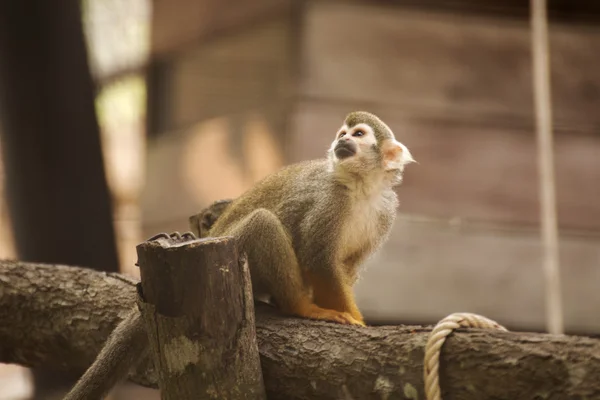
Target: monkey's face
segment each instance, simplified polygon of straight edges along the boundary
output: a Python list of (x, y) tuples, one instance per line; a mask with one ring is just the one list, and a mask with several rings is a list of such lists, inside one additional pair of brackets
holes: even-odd
[(365, 123), (360, 123), (351, 127), (345, 124), (340, 128), (329, 150), (330, 155), (335, 163), (370, 163), (375, 167), (381, 167), (386, 170), (401, 169), (407, 164), (414, 161), (408, 149), (391, 135), (383, 138), (378, 141), (375, 131), (371, 126)]
[(370, 173), (374, 171), (382, 171), (396, 176), (400, 179), (405, 165), (414, 161), (408, 149), (401, 143), (396, 140), (391, 130), (378, 118), (372, 114), (364, 112), (356, 112), (348, 115), (344, 123), (337, 133), (328, 153), (333, 167), (339, 166), (348, 172), (361, 175)]
[(374, 155), (376, 152), (375, 148), (377, 143), (373, 130), (368, 124), (359, 124), (349, 128), (345, 123), (337, 133), (335, 139), (330, 148), (330, 154), (333, 158), (334, 162), (355, 162), (360, 160), (367, 161), (365, 158), (370, 158), (369, 155)]

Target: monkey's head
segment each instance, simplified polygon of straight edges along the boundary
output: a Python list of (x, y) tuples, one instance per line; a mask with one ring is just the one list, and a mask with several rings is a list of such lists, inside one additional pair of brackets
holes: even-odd
[(328, 157), (334, 169), (340, 169), (353, 175), (364, 175), (380, 171), (393, 178), (394, 183), (400, 183), (405, 165), (415, 161), (406, 146), (396, 140), (392, 131), (383, 121), (373, 114), (358, 110), (347, 115), (342, 126), (338, 131), (334, 140), (328, 152)]

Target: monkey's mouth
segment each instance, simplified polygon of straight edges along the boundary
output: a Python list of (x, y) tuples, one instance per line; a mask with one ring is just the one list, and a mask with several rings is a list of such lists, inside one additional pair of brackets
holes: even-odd
[(338, 142), (334, 149), (334, 152), (337, 158), (341, 160), (345, 159), (352, 156), (356, 154), (357, 150), (356, 146), (354, 143), (350, 142)]

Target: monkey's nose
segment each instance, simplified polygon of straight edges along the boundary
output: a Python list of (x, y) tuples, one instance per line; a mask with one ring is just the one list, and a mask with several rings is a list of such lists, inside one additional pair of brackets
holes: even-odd
[(357, 151), (356, 145), (352, 141), (348, 140), (342, 141), (340, 139), (334, 149), (336, 157), (340, 159), (344, 159), (354, 155)]

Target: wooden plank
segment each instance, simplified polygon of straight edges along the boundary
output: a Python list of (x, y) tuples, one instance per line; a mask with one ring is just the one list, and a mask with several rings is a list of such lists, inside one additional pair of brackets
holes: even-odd
[[(398, 112), (393, 107), (373, 106), (369, 110), (381, 116), (396, 133), (397, 139), (407, 145), (418, 162), (408, 167), (403, 185), (399, 189), (402, 211), (446, 218), (459, 218), (521, 224), (538, 224), (538, 185), (534, 131), (529, 131), (455, 123), (442, 124), (413, 118)], [(560, 227), (600, 230), (600, 136), (559, 132), (555, 138), (556, 153), (557, 199)], [(294, 152), (293, 161), (323, 156), (347, 112), (361, 108), (363, 103), (336, 103), (326, 104), (308, 101), (298, 104), (293, 120), (291, 137), (286, 143)]]
[(241, 0), (154, 0), (153, 5), (152, 32), (152, 47), (151, 52), (154, 57), (161, 56), (198, 42), (220, 32), (228, 32), (244, 26), (266, 17), (284, 13), (289, 10), (291, 2), (287, 0), (255, 0), (250, 2)]
[(144, 203), (142, 207), (145, 235), (149, 236), (161, 230), (185, 229), (176, 221), (186, 221), (189, 216), (216, 199), (237, 196), (259, 179), (280, 167), (285, 160), (282, 145), (286, 131), (291, 99), (291, 72), (289, 47), (291, 38), (289, 17), (281, 16), (249, 27), (245, 30), (200, 43), (179, 54), (162, 61), (163, 67), (156, 78), (161, 89), (151, 100), (152, 108), (160, 112), (159, 121), (153, 121), (158, 134), (148, 144), (147, 175), (153, 177), (147, 181), (143, 197)]
[(187, 230), (187, 218), (215, 200), (236, 197), (252, 186), (258, 180), (280, 168), (284, 163), (285, 158), (279, 139), (280, 130), (275, 128), (278, 116), (268, 108), (259, 108), (233, 116), (229, 115), (202, 121), (180, 132), (171, 132), (151, 139), (148, 143), (146, 182), (141, 199), (143, 237), (149, 237), (161, 231)]
[[(152, 56), (160, 57), (194, 43), (211, 37), (216, 34), (229, 32), (273, 15), (291, 12), (294, 0), (255, 0), (251, 2), (239, 0), (155, 0), (152, 3)], [(451, 13), (485, 15), (496, 17), (508, 16), (514, 18), (527, 17), (528, 5), (521, 0), (496, 0), (483, 2), (476, 0), (447, 1), (443, 0), (378, 0), (377, 2), (361, 0), (354, 3), (386, 5), (408, 9), (415, 8), (427, 11), (441, 11)], [(600, 19), (600, 6), (593, 0), (584, 0), (572, 1), (557, 0), (549, 2), (551, 19), (576, 23), (584, 22), (595, 23)]]
[[(405, 216), (399, 218), (390, 239), (381, 252), (369, 261), (356, 288), (357, 301), (366, 318), (375, 321), (403, 321), (433, 323), (454, 312), (465, 311), (482, 314), (514, 329), (545, 330), (544, 290), (540, 242), (538, 233), (530, 230), (502, 230), (495, 226), (480, 227), (414, 218)], [(600, 256), (600, 236), (562, 235), (560, 243), (562, 266), (561, 276), (566, 330), (572, 332), (599, 332), (600, 322), (597, 317), (600, 301), (598, 260)]]
[(165, 94), (159, 99), (153, 99), (159, 103), (156, 107), (165, 113), (163, 129), (171, 130), (175, 128), (185, 127), (205, 119), (230, 114), (234, 114), (261, 107), (285, 107), (283, 100), (290, 95), (291, 85), (289, 52), (287, 48), (291, 40), (289, 21), (284, 18), (278, 18), (250, 28), (239, 34), (229, 35), (206, 43), (202, 43), (170, 60), (162, 78)]
[[(462, 14), (468, 13), (512, 18), (529, 18), (529, 2), (521, 0), (488, 0), (484, 1), (474, 0), (358, 0), (365, 3), (400, 6), (443, 11)], [(548, 0), (547, 3), (549, 16), (551, 21), (558, 21), (575, 24), (588, 23), (597, 23), (600, 19), (600, 4), (594, 0)]]
[[(303, 41), (304, 66), (301, 93), (308, 97), (387, 104), (434, 118), (475, 119), (486, 121), (513, 121), (518, 124), (530, 124), (533, 118), (529, 28), (526, 20), (494, 18), (470, 14), (463, 15), (396, 7), (379, 7), (361, 3), (311, 2), (307, 12)], [(596, 112), (600, 107), (600, 28), (552, 24), (551, 29), (552, 73), (554, 112), (557, 125), (573, 128), (596, 128), (600, 123), (600, 114)]]

